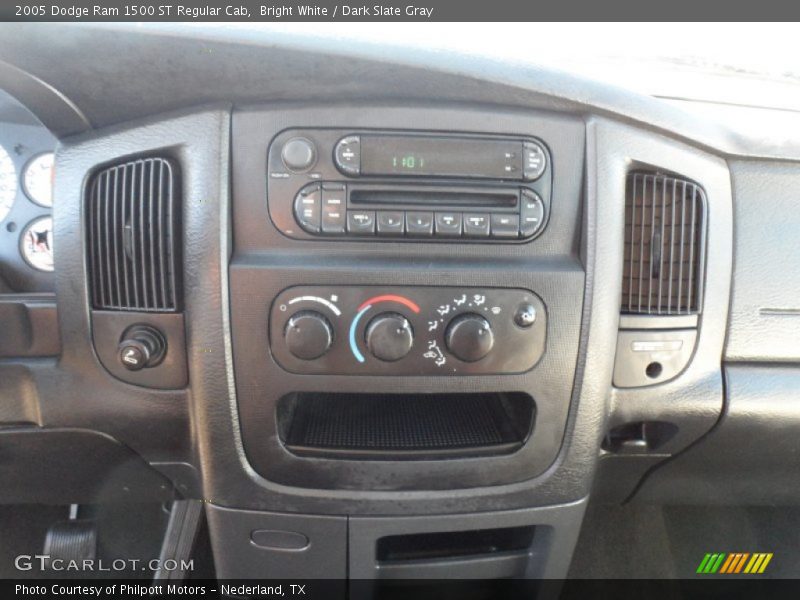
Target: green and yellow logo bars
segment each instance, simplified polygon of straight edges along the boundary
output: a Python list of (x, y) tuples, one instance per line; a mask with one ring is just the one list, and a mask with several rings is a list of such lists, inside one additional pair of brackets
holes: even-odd
[(762, 574), (773, 557), (773, 553), (707, 553), (704, 557), (697, 569), (696, 573), (701, 574)]

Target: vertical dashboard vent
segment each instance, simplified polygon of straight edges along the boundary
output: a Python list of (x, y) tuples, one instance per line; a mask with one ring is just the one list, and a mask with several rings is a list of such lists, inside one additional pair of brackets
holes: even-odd
[(155, 157), (135, 160), (107, 168), (95, 174), (89, 185), (86, 212), (87, 217), (89, 273), (93, 306), (98, 309), (155, 312), (173, 312), (179, 310), (179, 273), (176, 267), (179, 263), (179, 221), (180, 197), (177, 166), (168, 159)]
[(659, 174), (636, 172), (628, 175), (626, 197), (624, 265), (621, 312), (630, 314), (681, 315), (698, 313), (702, 295), (702, 285), (705, 193), (699, 186), (689, 181)]

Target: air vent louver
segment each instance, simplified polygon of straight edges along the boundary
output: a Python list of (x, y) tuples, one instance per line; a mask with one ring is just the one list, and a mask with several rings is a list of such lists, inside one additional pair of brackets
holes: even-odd
[(703, 242), (705, 206), (705, 194), (702, 188), (691, 182), (673, 177), (647, 173), (632, 173), (627, 180), (623, 285), (621, 313), (668, 315), (695, 314), (699, 312), (702, 289)]
[(156, 312), (173, 312), (179, 310), (178, 300), (179, 274), (176, 268), (179, 260), (178, 214), (180, 203), (177, 166), (169, 160), (162, 158), (145, 158), (107, 168), (95, 174), (88, 189), (87, 210), (88, 247), (91, 289), (94, 307), (99, 309)]

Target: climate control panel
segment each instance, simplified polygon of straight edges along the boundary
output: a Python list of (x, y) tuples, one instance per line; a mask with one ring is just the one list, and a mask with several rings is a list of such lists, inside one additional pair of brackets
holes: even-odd
[(529, 290), (500, 288), (369, 286), (298, 286), (282, 291), (272, 304), (269, 320), (270, 347), (274, 358), (288, 372), (313, 374), (458, 375), (519, 373), (532, 369), (545, 351), (547, 324), (546, 307), (538, 296)]

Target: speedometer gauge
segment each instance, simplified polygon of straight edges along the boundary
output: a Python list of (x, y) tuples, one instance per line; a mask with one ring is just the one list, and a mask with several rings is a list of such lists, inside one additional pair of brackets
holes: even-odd
[(3, 221), (8, 214), (12, 207), (16, 196), (18, 183), (15, 165), (8, 153), (1, 145), (0, 147), (0, 221)]
[(40, 217), (29, 224), (22, 233), (20, 241), (20, 250), (25, 261), (34, 268), (43, 271), (54, 271), (53, 248), (53, 224), (52, 217)]
[(32, 201), (44, 207), (52, 207), (53, 199), (54, 153), (48, 152), (34, 157), (27, 165), (24, 170), (22, 179), (25, 192)]

